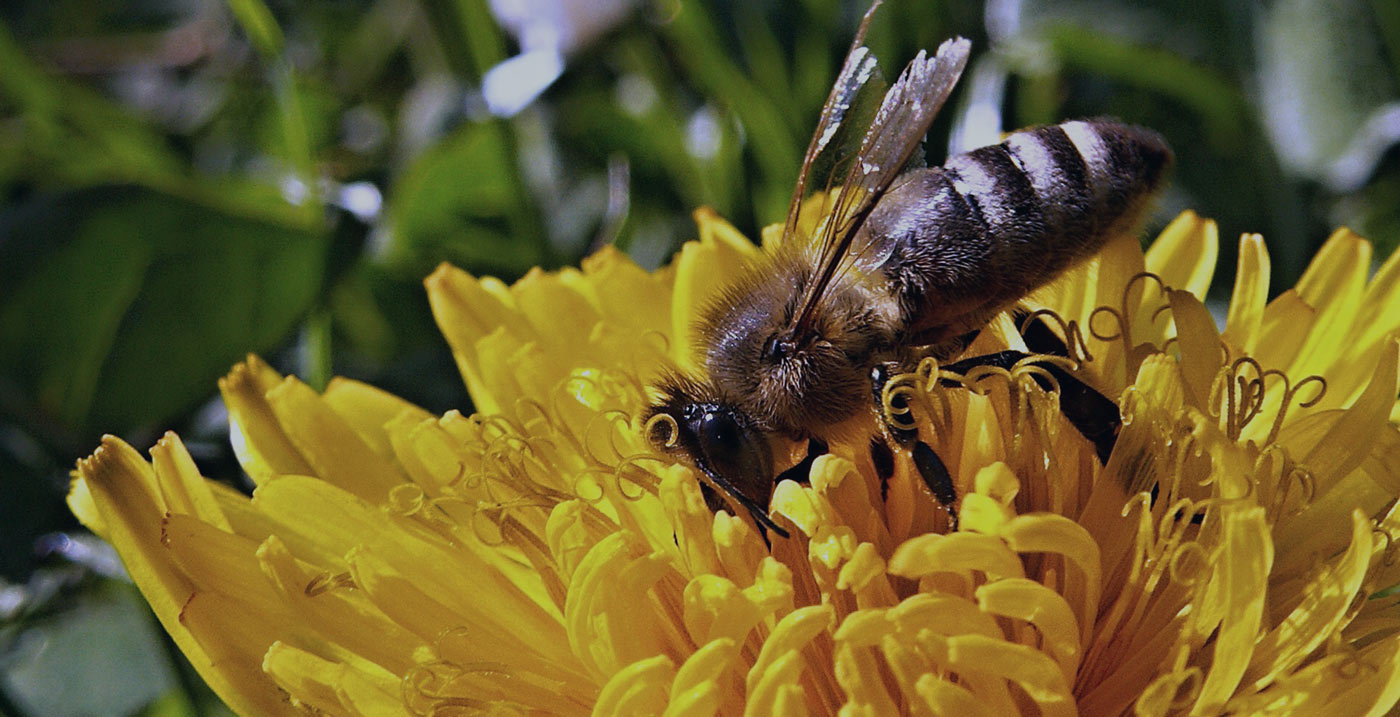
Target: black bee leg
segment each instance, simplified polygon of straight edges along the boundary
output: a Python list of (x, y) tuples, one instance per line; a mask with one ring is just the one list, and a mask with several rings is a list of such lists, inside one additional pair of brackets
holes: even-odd
[[(1117, 404), (1057, 365), (1046, 363), (1039, 365), (1052, 376), (1059, 385), (1059, 400), (1061, 412), (1078, 431), (1093, 444), (1100, 462), (1106, 464), (1113, 450), (1122, 422)], [(1031, 354), (1019, 351), (1007, 350), (963, 360), (941, 367), (949, 372), (964, 374), (978, 366), (990, 366), (1008, 369)], [(1035, 376), (1037, 383), (1045, 390), (1051, 389), (1049, 381), (1040, 376)], [(956, 386), (956, 382), (946, 379), (943, 385)]]
[[(897, 373), (897, 365), (891, 363), (879, 364), (872, 370), (871, 378), (877, 414), (881, 416), (882, 431), (889, 439), (911, 453), (914, 464), (929, 491), (951, 518), (953, 530), (957, 525), (957, 514), (956, 510), (957, 492), (950, 473), (944, 463), (930, 445), (918, 439), (917, 430), (893, 424), (884, 413), (884, 391), (886, 383)], [(886, 472), (881, 475), (882, 498), (886, 493), (886, 481), (893, 472), (893, 455), (887, 442), (878, 437), (871, 442), (871, 457), (878, 473), (885, 467)], [(901, 411), (907, 409), (907, 398), (897, 394), (891, 397), (890, 407)]]
[(1019, 311), (1013, 315), (1013, 322), (1018, 326), (1023, 340), (1032, 353), (1045, 354), (1069, 357), (1069, 350), (1067, 344), (1052, 331), (1044, 319), (1037, 319), (1029, 322), (1025, 320), (1030, 316), (1029, 312)]
[(873, 466), (880, 483), (881, 499), (885, 500), (888, 496), (888, 481), (894, 475), (895, 465), (893, 452), (883, 437), (876, 436), (871, 439), (869, 448)]
[[(942, 460), (932, 448), (922, 441), (914, 443), (913, 454), (914, 463), (925, 483), (938, 501), (951, 510), (957, 498), (956, 490), (951, 476), (946, 466)], [(956, 520), (956, 513), (952, 515)]]

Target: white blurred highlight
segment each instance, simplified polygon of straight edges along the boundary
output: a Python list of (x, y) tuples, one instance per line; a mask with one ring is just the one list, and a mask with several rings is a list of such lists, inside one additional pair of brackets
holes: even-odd
[(636, 0), (490, 0), (490, 8), (500, 25), (520, 42), (521, 54), (502, 62), (488, 72), (484, 79), (482, 91), (490, 113), (504, 117), (513, 116), (535, 99), (562, 74), (565, 56), (581, 48), (620, 22), (632, 8)]

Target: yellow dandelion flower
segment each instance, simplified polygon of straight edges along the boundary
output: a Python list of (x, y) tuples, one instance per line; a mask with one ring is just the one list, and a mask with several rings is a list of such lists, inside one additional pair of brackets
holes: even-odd
[[(309, 708), (337, 714), (493, 712), (543, 714), (1053, 714), (1384, 713), (1400, 699), (1400, 597), (1375, 594), (1399, 582), (1397, 497), (1400, 493), (1400, 367), (1400, 253), (1370, 278), (1370, 244), (1343, 229), (1332, 237), (1295, 288), (1267, 302), (1269, 263), (1261, 238), (1247, 235), (1223, 332), (1200, 302), (1213, 278), (1218, 243), (1214, 223), (1186, 213), (1145, 254), (1126, 236), (1024, 304), (1070, 355), (1057, 360), (1122, 408), (1122, 427), (1106, 465), (1061, 413), (1054, 377), (1036, 362), (951, 376), (931, 362), (893, 381), (886, 397), (904, 396), (908, 420), (945, 461), (961, 497), (955, 530), (902, 454), (889, 471), (875, 467), (867, 444), (835, 444), (811, 465), (809, 483), (779, 483), (770, 508), (791, 536), (761, 535), (749, 518), (708, 510), (695, 472), (652, 449), (637, 422), (656, 371), (692, 360), (696, 309), (759, 250), (712, 213), (699, 212), (700, 241), (687, 244), (670, 267), (649, 274), (610, 248), (561, 273), (533, 272), (512, 286), (443, 266), (427, 280), (430, 301), (481, 413), (437, 417), (363, 384), (339, 379), (320, 394), (251, 357), (221, 382), (237, 454), (257, 486), (251, 498), (202, 478), (176, 435), (167, 435), (146, 458), (112, 437), (77, 469), (69, 504), (82, 521), (114, 544), (162, 623), (216, 692), (240, 713), (271, 714)], [(1000, 316), (968, 351), (1027, 350), (1017, 325)]]

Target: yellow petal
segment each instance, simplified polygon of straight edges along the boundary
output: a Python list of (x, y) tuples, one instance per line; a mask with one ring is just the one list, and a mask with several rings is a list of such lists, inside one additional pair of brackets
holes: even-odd
[(1354, 347), (1352, 356), (1365, 355), (1388, 336), (1400, 330), (1400, 251), (1394, 251), (1377, 271), (1367, 286), (1356, 321), (1358, 332), (1352, 339)]
[[(804, 701), (797, 683), (802, 672), (803, 658), (799, 652), (788, 652), (766, 664), (763, 672), (756, 675), (751, 671), (744, 713), (745, 717), (760, 717), (768, 715), (804, 715), (807, 711), (800, 709)], [(795, 699), (790, 693), (791, 689), (799, 691)]]
[(1187, 389), (1190, 403), (1200, 409), (1205, 410), (1209, 406), (1212, 386), (1222, 362), (1219, 337), (1214, 321), (1209, 312), (1197, 298), (1185, 292), (1170, 290), (1168, 294), (1177, 331), (1177, 336), (1181, 358), (1181, 369)]
[(887, 612), (888, 619), (904, 633), (917, 635), (924, 631), (945, 635), (975, 634), (991, 638), (1000, 638), (1004, 635), (992, 617), (982, 611), (971, 600), (946, 594), (932, 593), (919, 593), (908, 598)]
[(1282, 369), (1293, 365), (1305, 343), (1317, 320), (1318, 310), (1302, 299), (1295, 289), (1288, 289), (1274, 299), (1265, 307), (1261, 320), (1254, 356), (1262, 366)]
[(1297, 290), (1301, 299), (1318, 311), (1317, 323), (1306, 344), (1289, 368), (1291, 375), (1330, 374), (1329, 370), (1342, 356), (1342, 349), (1352, 339), (1353, 323), (1361, 307), (1360, 303), (1371, 267), (1371, 244), (1343, 227), (1334, 233), (1324, 245), (1297, 283)]
[(151, 451), (152, 463), (164, 503), (168, 511), (191, 515), (221, 530), (230, 531), (231, 527), (205, 479), (200, 474), (192, 459), (177, 435), (168, 431)]
[(1072, 610), (1062, 597), (1052, 589), (1031, 580), (1008, 578), (979, 587), (976, 592), (977, 605), (986, 613), (1026, 621), (1035, 627), (1042, 639), (1042, 648), (1059, 664), (1067, 684), (1073, 682), (1080, 653), (1079, 625)]
[(1145, 270), (1158, 275), (1168, 287), (1189, 292), (1200, 300), (1204, 300), (1216, 267), (1219, 245), (1217, 224), (1212, 220), (1204, 219), (1189, 210), (1181, 213), (1165, 228), (1147, 251), (1145, 257)]
[(925, 703), (929, 714), (936, 715), (957, 715), (969, 717), (989, 716), (993, 714), (975, 695), (964, 687), (931, 674), (926, 674), (920, 678), (917, 684), (918, 693)]
[(730, 226), (711, 212), (700, 210), (695, 214), (702, 241), (685, 244), (675, 262), (675, 279), (670, 327), (672, 340), (672, 359), (685, 371), (696, 371), (699, 367), (696, 361), (699, 342), (693, 331), (695, 323), (705, 309), (743, 268), (756, 252), (756, 248), (745, 240)]
[[(186, 602), (179, 613), (179, 621), (199, 645), (211, 664), (208, 672), (201, 670), (201, 674), (228, 705), (240, 714), (295, 714), (285, 694), (262, 669), (263, 656), (275, 640), (274, 631), (281, 626), (262, 622), (257, 613), (247, 611), (235, 602), (214, 594), (195, 593)], [(218, 689), (221, 682), (229, 686), (235, 699)], [(210, 681), (211, 673), (219, 677)]]
[(81, 524), (97, 535), (109, 541), (108, 535), (108, 529), (97, 505), (94, 501), (86, 480), (78, 471), (74, 471), (74, 476), (71, 481), (66, 500), (68, 507)]
[[(1364, 505), (1356, 491), (1343, 489), (1345, 479), (1371, 456), (1373, 451), (1387, 448), (1395, 431), (1388, 421), (1395, 394), (1400, 388), (1400, 343), (1392, 340), (1379, 358), (1365, 393), (1345, 413), (1331, 412), (1314, 415), (1299, 421), (1282, 432), (1279, 440), (1310, 472), (1312, 499), (1301, 511), (1288, 504), (1289, 511), (1274, 531), (1279, 545), (1297, 546), (1297, 552), (1289, 551), (1295, 559), (1317, 549), (1339, 549), (1346, 539), (1345, 518), (1354, 506)], [(1356, 476), (1361, 481), (1370, 480), (1363, 476)], [(1383, 479), (1393, 478), (1380, 474)]]
[(338, 377), (331, 380), (321, 398), (329, 408), (346, 423), (365, 444), (378, 454), (387, 458), (393, 455), (386, 427), (391, 421), (403, 417), (407, 420), (417, 422), (429, 420), (432, 416), (426, 411), (390, 393), (357, 381)]
[(1229, 306), (1224, 337), (1239, 353), (1254, 354), (1264, 311), (1267, 300), (1271, 268), (1270, 260), (1262, 236), (1258, 234), (1243, 234), (1241, 238), (1238, 254), (1236, 278)]
[(1005, 642), (980, 635), (959, 635), (946, 638), (933, 638), (934, 649), (940, 649), (949, 667), (959, 672), (980, 673), (1014, 681), (1034, 702), (1043, 715), (1077, 715), (1073, 696), (1058, 666), (1043, 653), (1029, 646)]
[(293, 620), (351, 653), (371, 661), (396, 675), (406, 673), (412, 666), (413, 651), (423, 643), (375, 607), (354, 585), (328, 572), (314, 573), (294, 558), (280, 539), (273, 535), (259, 546), (256, 554), (260, 566), (293, 615)]
[(738, 656), (738, 649), (735, 641), (728, 638), (719, 638), (705, 644), (693, 653), (677, 671), (670, 689), (670, 701), (665, 714), (669, 717), (684, 715), (712, 715), (719, 708), (724, 685), (720, 684), (721, 677), (732, 669)]
[(374, 451), (309, 387), (294, 378), (289, 378), (267, 393), (267, 401), (290, 439), (318, 475), (335, 481), (336, 485), (368, 501), (383, 501), (393, 487), (407, 483), (407, 477), (388, 459)]
[(800, 608), (786, 615), (775, 625), (747, 677), (747, 692), (750, 696), (749, 710), (766, 702), (765, 695), (772, 699), (774, 689), (785, 681), (790, 683), (801, 668), (801, 649), (818, 635), (831, 627), (834, 616), (831, 606), (818, 605)]
[[(566, 361), (576, 355), (579, 349), (588, 345), (590, 336), (601, 316), (581, 286), (587, 283), (579, 280), (578, 270), (566, 268), (557, 275), (549, 275), (535, 267), (511, 287), (517, 309), (529, 323), (538, 342), (556, 359)], [(525, 395), (541, 395), (539, 392)]]
[(836, 679), (848, 699), (842, 712), (871, 715), (892, 714), (897, 713), (897, 706), (880, 677), (880, 669), (873, 648), (843, 644), (836, 648), (833, 667)]
[(678, 466), (674, 466), (665, 472), (659, 491), (662, 502), (676, 536), (676, 543), (683, 552), (682, 557), (691, 574), (714, 573), (719, 569), (712, 532), (714, 516), (706, 505), (698, 484), (693, 477), (693, 472)]
[(626, 330), (638, 332), (656, 331), (670, 321), (672, 296), (669, 277), (650, 274), (641, 269), (624, 253), (613, 246), (608, 245), (583, 260), (582, 268), (596, 294), (601, 313)]
[(1240, 696), (1226, 706), (1234, 714), (1247, 714), (1286, 709), (1292, 714), (1311, 715), (1371, 715), (1376, 717), (1390, 713), (1400, 694), (1400, 637), (1391, 636), (1352, 653), (1325, 656), (1293, 673), (1262, 692)]
[(1080, 641), (1087, 643), (1101, 593), (1102, 571), (1099, 545), (1083, 527), (1063, 516), (1053, 515), (1028, 515), (1015, 518), (1002, 528), (1001, 535), (1011, 549), (1019, 553), (1043, 552), (1061, 555), (1065, 558), (1068, 583), (1065, 594), (1075, 609), (1076, 618), (1084, 630)]
[(1283, 674), (1295, 668), (1323, 642), (1333, 636), (1349, 616), (1348, 612), (1361, 589), (1371, 555), (1371, 524), (1359, 511), (1352, 516), (1352, 541), (1344, 555), (1338, 559), (1324, 564), (1324, 569), (1311, 580), (1303, 590), (1301, 602), (1274, 628), (1260, 638), (1245, 678), (1256, 689), (1263, 688)]
[(889, 571), (893, 574), (909, 577), (920, 577), (938, 572), (949, 572), (967, 574), (974, 570), (982, 572), (991, 578), (1012, 577), (1024, 577), (1024, 570), (1018, 556), (1009, 549), (1003, 541), (995, 537), (968, 533), (959, 533), (950, 535), (928, 534), (911, 539), (898, 547), (889, 562)]
[(334, 713), (344, 712), (345, 708), (338, 696), (336, 686), (340, 681), (345, 668), (342, 664), (322, 659), (312, 654), (277, 641), (269, 647), (264, 657), (262, 667), (285, 691), (296, 696), (298, 707), (319, 712)]
[(256, 484), (282, 474), (310, 474), (314, 471), (284, 431), (266, 398), (266, 393), (282, 381), (282, 377), (255, 356), (249, 356), (245, 362), (236, 366), (218, 385), (229, 414), (231, 443), (240, 463)]
[(1224, 616), (1215, 639), (1214, 661), (1206, 675), (1194, 708), (1196, 713), (1209, 713), (1218, 710), (1234, 692), (1244, 675), (1259, 633), (1267, 594), (1268, 574), (1273, 561), (1274, 549), (1262, 507), (1239, 507), (1226, 503), (1220, 507), (1222, 533), (1219, 550), (1214, 559), (1214, 571), (1210, 579), (1219, 589), (1211, 593), (1225, 605), (1220, 611)]
[(603, 688), (595, 705), (592, 714), (598, 717), (615, 716), (624, 717), (632, 715), (660, 713), (666, 706), (668, 693), (667, 687), (675, 677), (674, 665), (669, 658), (660, 655), (639, 660), (616, 672)]
[(290, 712), (279, 691), (267, 680), (261, 678), (254, 654), (225, 663), (218, 652), (210, 653), (206, 645), (183, 618), (194, 595), (193, 584), (168, 558), (167, 550), (161, 542), (159, 517), (165, 510), (154, 495), (154, 472), (135, 450), (120, 440), (109, 436), (91, 457), (79, 462), (78, 472), (87, 486), (101, 515), (106, 537), (121, 557), (128, 573), (154, 611), (163, 626), (203, 678), (221, 699), (240, 712), (270, 714)]

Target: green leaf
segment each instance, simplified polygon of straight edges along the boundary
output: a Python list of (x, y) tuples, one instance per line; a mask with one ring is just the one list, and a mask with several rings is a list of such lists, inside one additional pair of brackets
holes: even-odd
[(135, 115), (85, 86), (45, 71), (27, 56), (9, 30), (0, 22), (0, 111), (4, 111), (4, 122), (0, 122), (0, 184), (21, 178), (51, 186), (56, 183), (67, 186), (105, 182), (132, 182), (153, 183), (172, 182), (181, 169), (177, 158), (171, 153), (161, 137)]
[(218, 377), (246, 353), (269, 350), (295, 326), (319, 291), (327, 242), (305, 228), (276, 223), (185, 198), (134, 187), (104, 187), (58, 195), (0, 215), (0, 286), (9, 287), (0, 298), (0, 370), (28, 389), (35, 410), (75, 429), (91, 426), (119, 430), (165, 419), (207, 395)]
[[(1377, 108), (1396, 98), (1395, 83), (1385, 81), (1389, 66), (1377, 26), (1377, 18), (1366, 0), (1340, 0), (1320, 4), (1305, 0), (1282, 0), (1268, 5), (1259, 22), (1258, 65), (1261, 114), (1281, 159), (1291, 170), (1311, 177), (1323, 177)], [(1372, 152), (1379, 155), (1389, 143), (1377, 143)], [(1360, 162), (1374, 165), (1374, 157), (1357, 157)]]
[(487, 70), (506, 58), (505, 40), (497, 23), (490, 13), (486, 0), (424, 0), (417, 6), (427, 19), (427, 26), (437, 39), (439, 47), (452, 69), (458, 76), (475, 83), (480, 81)]
[(133, 586), (116, 582), (104, 582), (100, 588), (76, 595), (67, 609), (29, 622), (16, 630), (15, 640), (4, 640), (0, 660), (7, 668), (0, 675), (6, 691), (25, 714), (42, 715), (65, 714), (130, 714), (146, 706), (176, 685), (170, 664), (162, 650), (157, 625)]
[[(693, 4), (683, 5), (662, 29), (686, 74), (708, 96), (739, 116), (762, 177), (754, 186), (756, 212), (762, 223), (780, 221), (784, 215), (791, 188), (800, 168), (806, 137), (799, 137), (792, 129), (786, 110), (759, 89), (744, 69), (734, 62), (713, 21), (702, 8)], [(834, 76), (826, 79), (828, 88)]]
[(1172, 52), (1144, 46), (1094, 30), (1062, 24), (1049, 29), (1048, 34), (1058, 56), (1066, 65), (1103, 77), (1116, 79), (1130, 86), (1146, 89), (1177, 100), (1196, 113), (1204, 123), (1207, 135), (1222, 148), (1240, 144), (1248, 131), (1250, 114), (1248, 104), (1242, 92), (1225, 77), (1211, 69), (1194, 63)]
[(543, 260), (546, 237), (520, 233), (517, 219), (523, 210), (519, 187), (513, 180), (515, 172), (500, 123), (467, 124), (421, 153), (397, 182), (387, 210), (394, 236), (383, 258), (391, 266), (416, 275), (426, 275), (435, 263), (446, 260), (474, 270), (518, 274)]
[(230, 9), (252, 43), (265, 58), (272, 58), (280, 55), (284, 42), (281, 30), (268, 7), (260, 0), (228, 0)]

